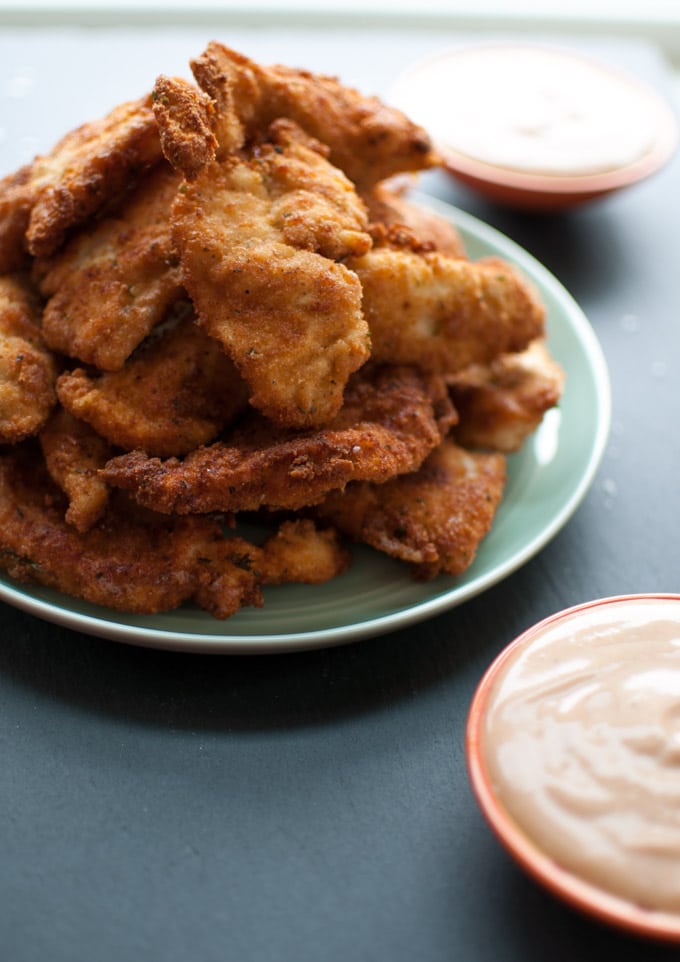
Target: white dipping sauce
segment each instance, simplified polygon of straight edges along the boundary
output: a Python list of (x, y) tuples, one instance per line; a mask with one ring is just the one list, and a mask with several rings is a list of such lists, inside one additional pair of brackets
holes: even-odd
[(409, 72), (397, 90), (397, 100), (404, 110), (429, 130), (437, 143), (492, 165), (524, 173), (565, 176), (578, 176), (611, 171), (636, 161), (652, 148), (656, 136), (657, 118), (653, 100), (642, 85), (598, 63), (546, 47), (490, 44), (437, 57)]
[(569, 617), (549, 622), (508, 660), (490, 692), (482, 741), (482, 756), (495, 795), (522, 830), (544, 852), (569, 871), (604, 890), (646, 908), (680, 913), (680, 601), (644, 598), (590, 606)]

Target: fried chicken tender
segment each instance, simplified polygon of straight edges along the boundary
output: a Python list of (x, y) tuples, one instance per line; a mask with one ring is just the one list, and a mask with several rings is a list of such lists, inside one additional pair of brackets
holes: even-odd
[(0, 277), (0, 443), (14, 443), (37, 433), (47, 419), (56, 402), (55, 383), (57, 375), (57, 364), (44, 345), (40, 329), (40, 311), (38, 302), (24, 275), (14, 274)]
[(215, 110), (214, 102), (201, 90), (182, 78), (161, 75), (156, 80), (152, 94), (153, 110), (158, 125), (162, 148), (164, 155), (174, 169), (182, 172), (188, 180), (193, 180), (204, 166), (215, 158), (218, 145), (213, 129)]
[(436, 159), (429, 136), (397, 109), (388, 106), (375, 97), (368, 97), (340, 83), (337, 78), (278, 65), (264, 67), (217, 42), (211, 42), (201, 56), (190, 62), (197, 83), (216, 105), (215, 129), (221, 157), (231, 153), (275, 120), (282, 117), (288, 118), (330, 148), (330, 160), (362, 190), (398, 172), (420, 170), (433, 165)]
[(278, 529), (254, 554), (253, 563), (263, 584), (303, 583), (308, 584), (321, 584), (344, 573), (350, 564), (351, 556), (349, 550), (341, 543), (336, 529), (329, 527), (320, 530), (310, 518), (296, 518), (283, 522)]
[(254, 511), (262, 507), (296, 509), (318, 502), (331, 490), (342, 488), (352, 479), (383, 481), (397, 474), (415, 470), (438, 443), (455, 418), (443, 380), (424, 376), (412, 367), (383, 368), (358, 372), (348, 385), (343, 407), (334, 420), (319, 430), (294, 433), (282, 431), (254, 413), (226, 440), (191, 452), (183, 461), (153, 459), (138, 451), (112, 458), (102, 473), (105, 480), (112, 485), (127, 490), (139, 503), (167, 513), (182, 514), (216, 511)]
[(30, 213), (30, 194), (28, 186), (31, 176), (31, 165), (25, 165), (0, 180), (0, 275), (27, 269), (30, 259), (25, 243), (25, 234)]
[(247, 405), (246, 386), (220, 344), (196, 325), (193, 314), (189, 312), (176, 323), (151, 335), (120, 371), (92, 375), (80, 368), (62, 374), (57, 383), (57, 392), (62, 405), (76, 417), (90, 424), (95, 431), (112, 444), (127, 450), (140, 449), (151, 455), (166, 457), (182, 455), (213, 440)]
[(458, 374), (450, 384), (451, 395), (460, 419), (453, 432), (457, 441), (465, 447), (482, 448), (509, 453), (519, 450), (528, 436), (536, 430), (546, 412), (557, 404), (562, 394), (565, 377), (563, 369), (552, 358), (544, 341), (538, 338), (524, 351), (499, 357), (486, 366), (474, 365)]
[(74, 417), (63, 408), (58, 407), (38, 436), (48, 473), (67, 497), (69, 502), (65, 515), (65, 521), (82, 533), (92, 527), (104, 514), (109, 500), (109, 488), (99, 475), (99, 471), (113, 455), (112, 447), (88, 425)]
[(415, 253), (409, 249), (374, 248), (361, 258), (350, 259), (348, 263), (360, 279), (363, 292), (363, 310), (369, 326), (372, 343), (372, 356), (375, 360), (392, 363), (414, 363), (429, 371), (452, 374), (474, 363), (488, 363), (500, 353), (522, 350), (544, 331), (544, 308), (530, 284), (508, 263), (498, 258), (487, 258), (477, 261), (450, 258), (438, 252)]
[(49, 153), (37, 157), (14, 176), (0, 182), (0, 264), (17, 263), (23, 249), (36, 256), (50, 256), (63, 242), (69, 230), (101, 210), (129, 187), (131, 182), (161, 158), (160, 142), (149, 96), (118, 105), (104, 118), (80, 126), (64, 136)]
[(434, 250), (451, 257), (462, 258), (467, 256), (461, 235), (452, 222), (441, 216), (435, 211), (417, 204), (404, 195), (404, 190), (393, 182), (378, 183), (362, 196), (369, 213), (370, 231), (376, 245), (394, 246), (398, 248), (409, 248), (416, 253)]
[(332, 523), (342, 532), (391, 556), (414, 564), (414, 577), (426, 581), (441, 573), (458, 576), (473, 562), (480, 542), (489, 530), (502, 496), (506, 475), (505, 457), (500, 453), (468, 452), (447, 437), (430, 455), (419, 470), (378, 485), (367, 483), (352, 483), (343, 491), (332, 492), (316, 510), (316, 515)]
[(144, 178), (120, 209), (80, 232), (54, 257), (37, 259), (33, 273), (48, 301), (44, 310), (43, 329), (46, 341), (54, 350), (109, 371), (119, 370), (131, 353), (164, 317), (168, 309), (183, 292), (178, 259), (172, 245), (169, 213), (181, 178), (166, 166), (160, 166)]
[[(345, 570), (348, 555), (332, 534), (317, 532), (309, 523), (286, 525), (260, 548), (239, 537), (225, 537), (217, 519), (205, 517), (171, 518), (139, 509), (118, 493), (97, 525), (82, 534), (65, 522), (63, 498), (37, 454), (24, 446), (0, 458), (0, 567), (17, 581), (46, 586), (115, 610), (151, 614), (176, 608), (185, 601), (193, 600), (216, 618), (228, 618), (245, 605), (262, 606), (261, 584), (303, 580), (313, 583)], [(312, 566), (321, 559), (324, 569), (315, 571)], [(293, 554), (302, 546), (304, 555), (296, 560)]]
[(369, 248), (371, 241), (364, 229), (367, 214), (348, 181), (286, 122), (273, 126), (271, 141), (258, 145), (249, 161), (233, 157), (220, 164), (211, 164), (179, 193), (173, 209), (173, 237), (180, 253), (184, 282), (206, 331), (221, 342), (250, 388), (250, 404), (281, 426), (301, 428), (316, 426), (329, 421), (339, 411), (347, 378), (367, 360), (370, 352), (368, 329), (361, 310), (362, 291), (357, 275), (333, 259)]

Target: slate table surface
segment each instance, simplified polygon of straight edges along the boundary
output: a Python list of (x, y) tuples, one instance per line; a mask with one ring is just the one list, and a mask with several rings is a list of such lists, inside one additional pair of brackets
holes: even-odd
[[(566, 527), (531, 562), (484, 594), (447, 613), (401, 631), (342, 647), (294, 654), (236, 657), (151, 650), (79, 634), (0, 603), (0, 951), (6, 962), (112, 962), (122, 960), (273, 962), (446, 962), (513, 962), (671, 959), (678, 951), (631, 938), (583, 918), (548, 895), (516, 868), (488, 830), (470, 792), (462, 739), (470, 698), (488, 662), (521, 630), (547, 614), (588, 599), (629, 592), (679, 590), (680, 422), (680, 157), (676, 157), (661, 173), (633, 189), (568, 214), (548, 216), (513, 213), (485, 202), (439, 173), (426, 176), (420, 187), (492, 224), (535, 255), (562, 282), (585, 311), (605, 351), (612, 383), (613, 425), (601, 467), (586, 498)], [(219, 24), (192, 28), (0, 28), (0, 174), (10, 171), (82, 120), (139, 91), (140, 80), (177, 69), (213, 35), (256, 57), (335, 72), (368, 92), (383, 93), (405, 63), (462, 38), (442, 30), (379, 30), (374, 27), (275, 27)], [(566, 37), (552, 38), (565, 45), (588, 48), (673, 95), (671, 74), (658, 52), (644, 45)]]

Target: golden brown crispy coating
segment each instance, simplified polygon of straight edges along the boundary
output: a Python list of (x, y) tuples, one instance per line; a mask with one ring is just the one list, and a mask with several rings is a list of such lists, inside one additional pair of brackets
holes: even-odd
[(80, 531), (86, 531), (100, 519), (106, 509), (109, 498), (109, 489), (98, 472), (113, 455), (112, 447), (87, 425), (59, 406), (40, 433), (39, 440), (49, 475), (66, 495), (69, 502), (65, 515), (66, 522)]
[(459, 415), (459, 421), (454, 430), (455, 439), (464, 447), (481, 448), (509, 453), (520, 449), (528, 435), (535, 431), (547, 410), (558, 404), (564, 385), (564, 371), (552, 358), (544, 341), (540, 339), (533, 342), (525, 351), (501, 356), (486, 366), (474, 365), (458, 374), (450, 384), (452, 398)]
[(161, 75), (156, 80), (152, 94), (153, 108), (157, 123), (164, 155), (174, 169), (183, 172), (187, 179), (193, 180), (204, 166), (216, 156), (217, 141), (213, 132), (214, 114), (214, 103), (205, 93), (184, 79)]
[(430, 140), (424, 130), (407, 119), (403, 113), (383, 103), (376, 97), (368, 97), (340, 83), (336, 78), (279, 65), (264, 67), (216, 42), (211, 42), (202, 55), (190, 63), (197, 83), (216, 103), (216, 134), (223, 154), (235, 150), (244, 139), (250, 139), (276, 119), (284, 116), (294, 121), (309, 134), (330, 147), (330, 161), (346, 173), (361, 191), (397, 172), (420, 170), (437, 163)]
[(26, 165), (0, 180), (0, 275), (28, 268), (30, 258), (26, 249), (25, 234), (30, 213), (31, 201), (30, 194), (27, 188), (31, 175), (31, 165)]
[(40, 312), (38, 301), (24, 276), (16, 274), (0, 277), (0, 443), (14, 443), (38, 432), (47, 419), (56, 401), (55, 384), (58, 366), (44, 344), (39, 326)]
[(247, 405), (246, 386), (219, 343), (197, 326), (192, 313), (188, 313), (173, 326), (154, 332), (120, 371), (91, 375), (81, 368), (62, 374), (56, 384), (59, 398), (64, 407), (77, 417), (91, 425), (94, 430), (112, 444), (127, 450), (140, 449), (151, 455), (165, 457), (182, 455), (213, 440)]
[(182, 292), (179, 263), (172, 244), (168, 214), (181, 179), (163, 165), (147, 175), (119, 210), (80, 232), (55, 257), (37, 260), (33, 271), (43, 294), (49, 298), (42, 318), (45, 340), (55, 350), (106, 370), (118, 370), (136, 347), (164, 317), (168, 309)]
[(363, 196), (369, 214), (371, 234), (375, 243), (422, 252), (434, 250), (451, 257), (467, 257), (462, 237), (452, 222), (431, 209), (415, 203), (404, 195), (404, 189), (392, 181), (377, 184)]
[(64, 520), (64, 503), (61, 493), (48, 476), (38, 454), (23, 447), (0, 459), (0, 566), (18, 581), (43, 585), (109, 608), (140, 613), (152, 613), (169, 610), (194, 597), (217, 617), (227, 617), (244, 604), (261, 604), (261, 595), (253, 575), (230, 559), (218, 521), (207, 518), (169, 518), (142, 511), (117, 495), (98, 524), (81, 534)]
[(0, 457), (0, 567), (17, 581), (46, 586), (115, 610), (149, 614), (173, 609), (192, 599), (216, 618), (228, 618), (245, 605), (262, 606), (261, 585), (292, 582), (319, 583), (345, 570), (349, 556), (332, 531), (317, 531), (311, 521), (286, 522), (260, 548), (239, 537), (225, 537), (218, 521), (209, 517), (171, 518), (140, 509), (117, 492), (98, 523), (85, 532), (78, 532), (64, 520), (63, 495), (50, 478), (36, 450), (24, 446)]
[(62, 243), (68, 231), (105, 207), (128, 188), (132, 181), (161, 158), (160, 143), (149, 96), (117, 106), (106, 117), (80, 126), (63, 137), (49, 153), (38, 156), (12, 179), (0, 182), (0, 239), (0, 253), (12, 237), (15, 258), (17, 240), (23, 236), (22, 244), (33, 256), (51, 255)]
[(332, 528), (318, 529), (310, 518), (296, 518), (282, 523), (274, 535), (267, 539), (260, 550), (257, 565), (263, 584), (301, 583), (320, 584), (340, 575), (347, 570), (351, 559), (350, 552), (341, 543), (336, 530)]
[(442, 573), (457, 575), (463, 572), (474, 559), (479, 543), (489, 530), (502, 495), (505, 481), (505, 460), (503, 454), (466, 451), (447, 437), (430, 455), (419, 470), (379, 485), (368, 483), (352, 483), (342, 492), (332, 492), (316, 510), (318, 516), (333, 523), (340, 531), (385, 553), (415, 565), (414, 575), (419, 579), (426, 580)]
[(173, 212), (173, 235), (181, 257), (184, 282), (206, 331), (221, 342), (249, 386), (251, 404), (278, 424), (290, 427), (310, 427), (328, 422), (340, 408), (347, 379), (369, 356), (368, 329), (361, 310), (361, 286), (354, 272), (330, 259), (368, 248), (370, 239), (364, 230), (366, 215), (349, 182), (287, 124), (274, 127), (272, 142), (259, 145), (248, 162), (234, 158), (210, 165), (178, 194)]
[(498, 258), (487, 258), (476, 262), (447, 257), (437, 252), (417, 253), (411, 250), (380, 247), (348, 262), (362, 283), (364, 313), (369, 325), (374, 360), (392, 363), (416, 363), (426, 370), (450, 374), (476, 363), (487, 363), (500, 353), (523, 350), (533, 339), (542, 335), (544, 327), (544, 309), (529, 283), (509, 264)]
[(360, 371), (348, 384), (344, 406), (334, 420), (322, 429), (297, 433), (285, 432), (254, 414), (226, 440), (192, 452), (182, 461), (174, 458), (163, 462), (136, 451), (110, 460), (103, 473), (109, 484), (125, 489), (141, 503), (167, 513), (183, 514), (216, 511), (253, 511), (262, 507), (295, 509), (320, 501), (329, 490), (341, 488), (352, 479), (383, 481), (399, 473), (415, 470), (455, 419), (443, 383), (409, 367)]

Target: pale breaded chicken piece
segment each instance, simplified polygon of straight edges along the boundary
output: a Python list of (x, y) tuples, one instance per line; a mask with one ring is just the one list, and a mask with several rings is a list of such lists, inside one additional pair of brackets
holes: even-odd
[(410, 249), (416, 252), (434, 250), (451, 257), (462, 258), (467, 256), (462, 237), (453, 223), (432, 209), (414, 202), (404, 195), (405, 188), (392, 181), (377, 184), (362, 196), (369, 213), (370, 231), (376, 245), (380, 244)]
[(287, 117), (330, 148), (330, 160), (354, 182), (360, 191), (398, 172), (420, 170), (437, 163), (429, 135), (398, 110), (385, 104), (375, 97), (368, 97), (340, 83), (337, 78), (278, 65), (264, 67), (217, 42), (211, 42), (201, 56), (190, 63), (198, 85), (212, 98), (216, 106), (215, 133), (223, 156), (257, 135), (276, 119)]
[(506, 476), (505, 457), (498, 453), (469, 452), (455, 444), (450, 438), (445, 438), (415, 473), (400, 476), (383, 484), (351, 483), (344, 491), (332, 492), (315, 511), (317, 516), (332, 523), (344, 534), (394, 557), (414, 564), (414, 576), (420, 580), (427, 580), (441, 573), (458, 576), (473, 562), (480, 542), (488, 532), (502, 497)]
[(287, 123), (274, 125), (270, 142), (257, 145), (248, 161), (234, 157), (208, 166), (179, 192), (173, 211), (173, 236), (181, 258), (183, 281), (206, 331), (221, 342), (250, 388), (250, 404), (281, 426), (302, 428), (323, 425), (339, 411), (347, 378), (367, 360), (370, 350), (368, 330), (361, 308), (362, 289), (357, 276), (344, 265), (333, 260), (370, 247), (365, 211), (348, 181)]
[(110, 460), (103, 473), (105, 481), (130, 493), (137, 501), (158, 511), (181, 514), (217, 511), (254, 511), (262, 507), (296, 509), (321, 501), (328, 491), (344, 487), (352, 479), (382, 481), (400, 473), (415, 470), (438, 443), (455, 418), (443, 380), (425, 376), (414, 368), (383, 368), (359, 371), (348, 384), (344, 405), (335, 419), (323, 428), (304, 432), (282, 431), (255, 413), (225, 440), (192, 452), (182, 461), (175, 458), (164, 461), (133, 451)]
[(460, 419), (453, 431), (456, 441), (466, 447), (487, 449), (509, 453), (519, 450), (528, 436), (535, 431), (547, 411), (557, 405), (562, 394), (565, 380), (564, 371), (551, 356), (543, 339), (537, 339), (523, 352), (499, 356), (487, 366), (473, 365), (457, 374), (450, 384), (451, 395)]
[(424, 370), (452, 374), (474, 363), (487, 363), (501, 353), (522, 350), (544, 331), (545, 310), (530, 284), (508, 263), (496, 257), (473, 261), (448, 257), (438, 252), (417, 253), (411, 250), (376, 247), (360, 258), (351, 258), (347, 263), (358, 274), (363, 290), (362, 308), (370, 329), (373, 359), (383, 362), (419, 364)]
[(43, 315), (44, 340), (55, 350), (104, 370), (119, 370), (133, 351), (162, 319), (183, 291), (179, 263), (172, 244), (169, 214), (181, 178), (164, 164), (147, 175), (117, 211), (79, 232), (55, 257), (38, 259), (34, 266), (34, 276), (48, 300)]
[(40, 328), (40, 308), (38, 300), (24, 275), (13, 274), (0, 277), (0, 443), (14, 443), (37, 433), (45, 422), (56, 403), (55, 385), (58, 366), (43, 341)]
[(178, 322), (152, 334), (120, 371), (89, 375), (83, 368), (63, 373), (56, 384), (61, 404), (76, 417), (88, 423), (101, 436), (112, 444), (127, 450), (140, 449), (151, 455), (166, 457), (182, 455), (203, 444), (211, 442), (247, 405), (246, 386), (220, 344), (196, 325), (193, 313), (189, 310)]
[(245, 605), (262, 606), (261, 584), (299, 581), (316, 584), (345, 570), (348, 556), (334, 534), (315, 530), (308, 522), (286, 524), (260, 548), (241, 538), (224, 536), (219, 520), (209, 517), (171, 518), (140, 509), (117, 492), (98, 523), (81, 533), (64, 520), (64, 499), (35, 450), (23, 446), (0, 458), (0, 567), (17, 581), (46, 586), (112, 609), (147, 614), (170, 610), (192, 599), (216, 618), (228, 618)]
[(109, 500), (109, 488), (99, 475), (99, 471), (113, 455), (112, 447), (88, 425), (74, 417), (63, 408), (58, 407), (47, 422), (38, 437), (49, 475), (68, 498), (68, 507), (65, 513), (66, 522), (82, 532), (87, 530), (99, 520), (105, 511)]
[(0, 182), (0, 264), (15, 261), (19, 255), (18, 244), (34, 256), (47, 256), (55, 252), (64, 240), (69, 230), (103, 209), (125, 191), (137, 177), (161, 158), (160, 142), (149, 95), (117, 106), (104, 118), (82, 125), (65, 135), (49, 153), (37, 157), (17, 174)]

